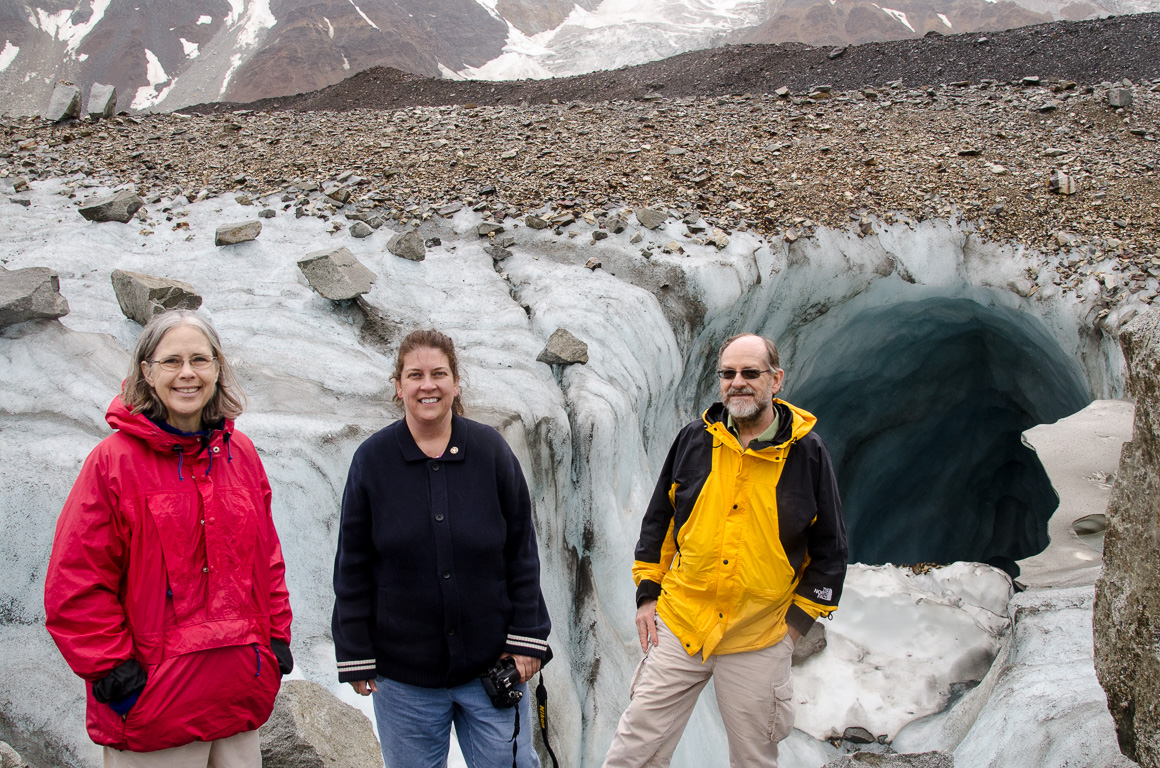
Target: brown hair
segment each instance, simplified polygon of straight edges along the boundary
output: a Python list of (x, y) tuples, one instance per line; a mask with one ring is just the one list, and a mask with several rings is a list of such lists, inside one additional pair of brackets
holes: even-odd
[(134, 348), (128, 374), (122, 386), (121, 399), (133, 414), (143, 413), (153, 420), (168, 420), (168, 414), (164, 405), (144, 376), (141, 363), (149, 361), (167, 332), (184, 324), (200, 331), (209, 343), (218, 367), (218, 377), (213, 395), (202, 411), (201, 418), (204, 424), (213, 425), (224, 419), (236, 419), (244, 410), (246, 399), (237, 381), (232, 368), (224, 353), (219, 335), (207, 319), (191, 310), (177, 309), (156, 315), (146, 324)]
[[(446, 355), (451, 373), (457, 385), (460, 380), (459, 365), (453, 341), (450, 337), (434, 329), (412, 331), (403, 340), (396, 355), (394, 371), (390, 379), (397, 382), (401, 380), (405, 357), (411, 352), (419, 348), (428, 348), (438, 350)], [(461, 396), (457, 394), (454, 399), (452, 406), (453, 413), (460, 416), (464, 416), (464, 409)], [(401, 402), (396, 392), (393, 398), (396, 403)]]
[(720, 367), (725, 350), (734, 342), (743, 337), (751, 336), (759, 339), (764, 343), (770, 366), (774, 370), (780, 370), (779, 357), (779, 353), (775, 343), (771, 340), (758, 334), (748, 333), (740, 333), (727, 338), (720, 348), (718, 356), (718, 367)]

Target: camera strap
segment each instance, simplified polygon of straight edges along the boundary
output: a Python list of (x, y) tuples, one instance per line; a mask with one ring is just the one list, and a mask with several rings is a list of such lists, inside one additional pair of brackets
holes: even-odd
[[(541, 670), (536, 691), (537, 707), (542, 739), (545, 747), (552, 762), (554, 768), (559, 768), (559, 764), (550, 744), (548, 735), (547, 724), (547, 692), (543, 680), (543, 675)], [(517, 731), (518, 729), (518, 718), (517, 720)]]
[(513, 733), (511, 741), (513, 745), (513, 761), (512, 768), (517, 768), (517, 755), (518, 743), (517, 738), (520, 732), (520, 727), (519, 704), (513, 707), (515, 712), (515, 716)]

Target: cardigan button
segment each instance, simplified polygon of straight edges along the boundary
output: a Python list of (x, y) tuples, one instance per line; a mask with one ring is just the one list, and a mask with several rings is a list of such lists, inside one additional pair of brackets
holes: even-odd
[(431, 467), (432, 471), (439, 471), (440, 467), (439, 463), (434, 461), (431, 462)]
[(449, 571), (446, 570), (442, 572), (442, 578), (447, 579), (449, 579), (451, 575)]
[(204, 566), (202, 570), (203, 573), (208, 573), (209, 571), (209, 570), (208, 566)]
[(444, 515), (441, 513), (437, 513), (435, 516), (435, 520), (440, 522), (444, 520)]

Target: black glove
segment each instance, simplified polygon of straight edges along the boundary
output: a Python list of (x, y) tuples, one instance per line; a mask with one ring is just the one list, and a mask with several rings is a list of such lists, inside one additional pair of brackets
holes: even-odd
[(289, 645), (281, 640), (275, 638), (271, 638), (270, 647), (278, 662), (279, 671), (281, 675), (287, 675), (294, 669), (294, 660)]
[(118, 702), (143, 689), (147, 681), (147, 674), (140, 664), (133, 658), (118, 665), (106, 676), (93, 684), (93, 695), (98, 702), (105, 703)]

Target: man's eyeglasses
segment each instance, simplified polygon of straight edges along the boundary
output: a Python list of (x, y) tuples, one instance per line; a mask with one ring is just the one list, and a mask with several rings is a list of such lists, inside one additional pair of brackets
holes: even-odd
[(738, 373), (743, 379), (752, 380), (759, 378), (764, 373), (771, 372), (771, 369), (762, 369), (746, 368), (741, 370), (727, 369), (723, 369), (716, 372), (718, 377), (722, 380), (729, 381), (734, 379)]
[[(172, 373), (182, 370), (186, 361), (179, 357), (170, 357), (160, 360), (151, 360), (145, 361), (151, 364), (159, 366), (162, 370)], [(211, 367), (215, 362), (217, 358), (201, 355), (196, 355), (189, 358), (188, 362), (191, 368), (195, 370), (205, 370)]]

